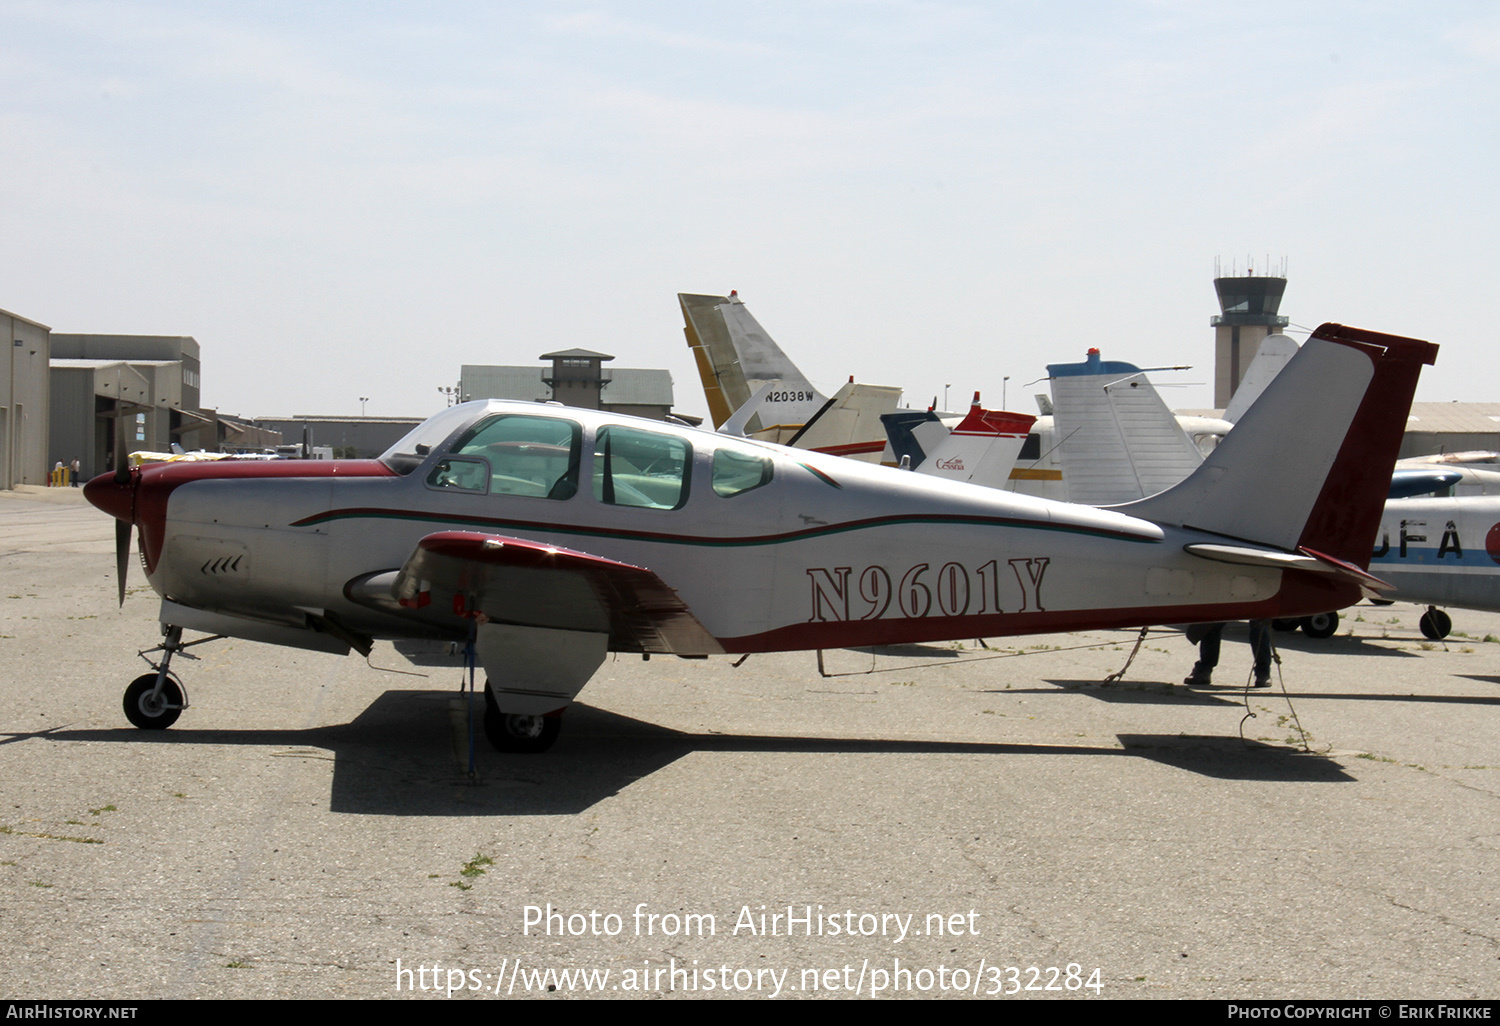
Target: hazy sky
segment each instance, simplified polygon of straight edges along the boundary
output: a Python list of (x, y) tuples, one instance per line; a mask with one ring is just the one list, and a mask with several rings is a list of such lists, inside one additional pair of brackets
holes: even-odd
[(765, 2), (84, 2), (0, 2), (0, 307), (68, 332), (191, 334), (203, 345), (204, 404), (248, 416), (351, 413), (428, 415), (464, 363), (531, 364), (543, 352), (577, 345), (616, 354), (618, 366), (670, 368), (681, 410), (705, 412), (674, 294), (739, 292), (757, 318), (826, 392), (846, 378), (903, 386), (916, 404), (953, 385), (954, 405), (976, 387), (996, 406), (1007, 374), (1011, 408), (1027, 409), (1046, 363), (1078, 360), (1088, 345), (1141, 365), (1195, 363), (1164, 395), (1176, 407), (1210, 405), (1214, 266), (1287, 261), (1286, 315), (1307, 328), (1328, 320), (1432, 339), (1444, 347), (1417, 398), (1499, 401), (1495, 328), (1500, 237), (1500, 8), (1489, 2), (899, 2), (892, 0)]

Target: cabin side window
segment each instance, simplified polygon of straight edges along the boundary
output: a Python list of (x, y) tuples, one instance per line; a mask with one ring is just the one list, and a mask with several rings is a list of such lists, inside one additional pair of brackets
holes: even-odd
[[(488, 463), (488, 491), (493, 494), (516, 495), (564, 500), (572, 497), (578, 489), (582, 431), (577, 423), (563, 419), (518, 415), (501, 415), (480, 422), (454, 444), (449, 459), (442, 462), (434, 475), (440, 474), (444, 463), (467, 474), (474, 473), (471, 465), (477, 462)], [(476, 490), (468, 486), (454, 483), (453, 487)], [(446, 486), (429, 480), (435, 486)]]
[(722, 497), (730, 497), (744, 493), (767, 484), (773, 477), (773, 462), (769, 457), (756, 455), (732, 449), (717, 449), (714, 454), (712, 468), (712, 487), (716, 494)]
[(655, 509), (677, 509), (684, 505), (688, 496), (688, 472), (691, 466), (691, 447), (679, 437), (610, 424), (600, 429), (595, 439), (592, 486), (595, 499), (605, 504)]

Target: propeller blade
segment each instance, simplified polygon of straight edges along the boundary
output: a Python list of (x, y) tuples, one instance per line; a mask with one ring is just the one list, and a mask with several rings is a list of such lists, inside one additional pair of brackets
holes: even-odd
[(122, 607), (126, 589), (127, 573), (130, 556), (131, 534), (133, 525), (124, 521), (115, 520), (115, 538), (116, 560), (119, 603)]
[[(134, 496), (133, 494), (130, 523), (117, 519), (115, 536), (116, 561), (119, 604), (122, 608), (125, 594), (130, 553), (131, 530), (134, 524)], [(124, 412), (117, 408), (114, 425), (116, 465), (114, 479), (117, 484), (123, 486), (131, 483), (131, 466), (126, 444), (127, 434)]]
[(115, 415), (114, 430), (115, 480), (117, 484), (123, 485), (129, 482), (130, 461), (126, 448), (126, 434), (125, 413), (118, 408)]

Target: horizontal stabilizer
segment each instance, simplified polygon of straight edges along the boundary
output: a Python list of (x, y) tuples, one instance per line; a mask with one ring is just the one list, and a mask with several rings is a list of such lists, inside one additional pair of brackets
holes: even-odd
[(1395, 499), (1437, 494), (1451, 494), (1446, 491), (1464, 479), (1463, 473), (1457, 470), (1437, 468), (1428, 469), (1398, 468), (1393, 472), (1388, 498)]
[(1186, 551), (1196, 556), (1218, 562), (1286, 570), (1297, 570), (1338, 575), (1351, 581), (1361, 588), (1366, 597), (1377, 597), (1384, 592), (1396, 590), (1394, 586), (1351, 564), (1305, 549), (1294, 552), (1282, 552), (1276, 550), (1216, 544), (1190, 544), (1185, 547)]

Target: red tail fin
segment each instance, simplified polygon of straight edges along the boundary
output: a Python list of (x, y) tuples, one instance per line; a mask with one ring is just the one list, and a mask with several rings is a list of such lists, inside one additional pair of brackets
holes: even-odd
[(1298, 545), (1367, 569), (1421, 366), (1434, 364), (1438, 348), (1434, 343), (1328, 323), (1319, 327), (1312, 337), (1337, 342), (1366, 352), (1376, 366), (1373, 376), (1298, 540)]

